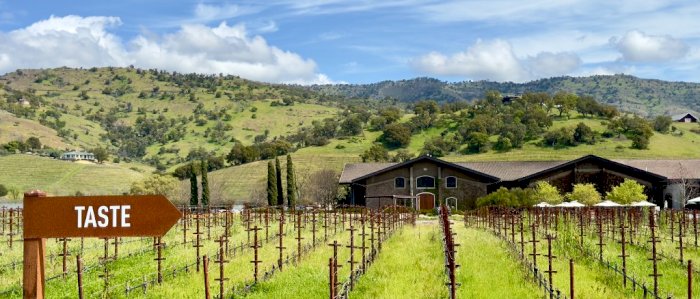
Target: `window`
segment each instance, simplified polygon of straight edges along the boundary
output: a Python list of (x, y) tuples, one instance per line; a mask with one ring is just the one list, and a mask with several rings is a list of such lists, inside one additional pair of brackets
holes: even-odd
[(446, 177), (445, 181), (446, 187), (447, 188), (456, 188), (457, 186), (457, 181), (456, 177), (455, 177), (449, 176), (451, 177)]
[(400, 189), (405, 188), (405, 178), (401, 177), (396, 177), (395, 180), (395, 187), (396, 189)]
[(435, 188), (435, 180), (433, 177), (429, 176), (422, 176), (417, 178), (416, 183), (416, 187), (420, 189), (424, 189)]

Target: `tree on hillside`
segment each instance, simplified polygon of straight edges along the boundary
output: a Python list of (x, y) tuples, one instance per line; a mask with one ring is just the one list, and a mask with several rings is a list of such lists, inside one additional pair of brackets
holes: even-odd
[(337, 198), (339, 195), (339, 186), (338, 184), (339, 174), (333, 170), (329, 169), (322, 169), (312, 174), (310, 181), (311, 190), (312, 197), (316, 202), (326, 206), (336, 203)]
[(287, 200), (289, 208), (294, 209), (296, 205), (296, 195), (297, 197), (296, 182), (294, 168), (292, 159), (291, 155), (287, 155), (287, 163), (286, 167), (287, 171)]
[(94, 155), (95, 159), (99, 162), (97, 163), (102, 163), (107, 160), (109, 159), (109, 155), (108, 151), (104, 148), (100, 147), (97, 147), (91, 150), (91, 151)]
[(405, 147), (409, 145), (411, 140), (411, 129), (404, 124), (400, 123), (394, 123), (386, 126), (380, 139), (384, 143), (388, 146), (394, 148), (401, 147)]
[(197, 175), (195, 169), (194, 163), (190, 163), (190, 205), (193, 206), (197, 206), (199, 201), (198, 198), (198, 192)]
[(624, 179), (623, 183), (617, 186), (613, 187), (611, 191), (607, 192), (606, 199), (610, 200), (623, 205), (628, 204), (639, 201), (645, 200), (647, 197), (644, 193), (644, 186), (633, 180), (628, 179)]
[(42, 144), (38, 137), (29, 137), (25, 142), (29, 149), (36, 150), (38, 150), (42, 148)]
[(601, 201), (601, 196), (593, 184), (575, 184), (572, 192), (566, 195), (567, 200), (572, 201), (578, 201), (578, 202), (586, 205), (591, 206)]
[(382, 144), (378, 143), (374, 143), (371, 147), (361, 154), (360, 156), (363, 162), (385, 162), (389, 160), (389, 154)]
[(208, 178), (208, 168), (207, 164), (208, 164), (206, 160), (202, 160), (200, 164), (201, 168), (200, 172), (202, 177), (201, 181), (202, 187), (202, 191), (201, 202), (202, 206), (207, 207), (209, 206), (210, 196), (210, 192)]
[(568, 119), (569, 117), (569, 112), (577, 105), (578, 97), (574, 94), (563, 92), (559, 92), (554, 95), (553, 102), (555, 106), (559, 113), (559, 117), (562, 117), (565, 113)]
[(396, 153), (391, 159), (392, 162), (404, 162), (409, 160), (413, 158), (415, 156), (408, 151), (409, 150), (404, 149), (400, 149), (396, 151)]
[(536, 200), (540, 202), (544, 201), (551, 204), (558, 204), (563, 201), (563, 197), (560, 192), (556, 187), (545, 181), (540, 181), (536, 183), (533, 196)]
[(276, 170), (273, 161), (269, 161), (268, 164), (267, 188), (267, 201), (269, 206), (273, 206), (276, 204), (277, 198)]
[(660, 115), (655, 118), (653, 124), (654, 130), (656, 131), (664, 134), (669, 132), (670, 130), (671, 125), (673, 121), (671, 117), (669, 116), (664, 116)]
[(276, 180), (277, 193), (277, 205), (282, 206), (284, 205), (285, 200), (284, 196), (284, 192), (282, 182), (282, 171), (280, 163), (278, 157), (275, 157)]
[(167, 197), (171, 197), (172, 193), (176, 191), (179, 181), (175, 178), (168, 175), (154, 174), (142, 180), (132, 183), (130, 190), (130, 194), (139, 195), (163, 195)]
[(483, 153), (488, 151), (489, 147), (489, 137), (487, 134), (476, 132), (469, 134), (469, 137), (467, 141), (467, 151), (470, 153)]
[(588, 126), (585, 123), (581, 122), (575, 127), (574, 131), (573, 138), (575, 142), (580, 143), (591, 144), (595, 144), (596, 140), (595, 136), (595, 132)]
[(2, 184), (0, 184), (0, 197), (6, 196), (8, 193), (8, 189)]

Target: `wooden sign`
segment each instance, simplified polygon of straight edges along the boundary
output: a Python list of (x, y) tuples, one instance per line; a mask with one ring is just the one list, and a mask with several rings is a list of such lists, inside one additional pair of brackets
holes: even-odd
[(106, 238), (110, 237), (163, 236), (181, 217), (181, 213), (164, 195), (141, 195), (137, 196), (95, 196), (73, 197), (27, 197), (24, 201), (24, 239), (41, 238), (90, 237)]

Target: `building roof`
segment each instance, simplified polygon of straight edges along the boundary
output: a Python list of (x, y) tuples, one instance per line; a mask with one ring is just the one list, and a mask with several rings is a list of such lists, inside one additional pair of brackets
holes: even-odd
[(691, 113), (683, 113), (681, 114), (673, 115), (672, 118), (675, 121), (681, 120), (687, 116), (691, 116), (692, 118), (697, 119), (697, 117)]
[[(513, 181), (534, 175), (558, 167), (564, 166), (575, 161), (596, 156), (584, 156), (582, 158), (570, 161), (503, 161), (481, 162), (459, 162), (453, 164), (481, 173), (498, 178), (503, 181)], [(635, 168), (641, 171), (645, 171), (657, 176), (669, 179), (679, 179), (683, 178), (696, 179), (700, 179), (700, 160), (696, 159), (694, 160), (609, 160), (622, 165)], [(397, 165), (399, 163), (355, 163), (346, 165), (341, 175), (339, 183), (343, 184), (347, 184), (360, 178), (365, 177)]]
[(72, 154), (83, 155), (93, 155), (93, 153), (81, 151), (69, 151), (71, 152), (66, 152), (62, 154), (65, 155)]

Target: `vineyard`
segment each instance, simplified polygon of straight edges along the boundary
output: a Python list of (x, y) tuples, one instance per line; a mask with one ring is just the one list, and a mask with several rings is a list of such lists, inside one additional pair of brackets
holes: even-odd
[[(48, 239), (46, 257), (46, 298), (400, 298), (691, 298), (700, 291), (697, 286), (699, 271), (692, 267), (700, 261), (697, 212), (691, 211), (658, 211), (636, 208), (529, 209), (525, 210), (494, 208), (458, 213), (442, 206), (437, 217), (420, 216), (403, 207), (391, 206), (379, 211), (359, 207), (341, 207), (331, 210), (282, 211), (274, 208), (243, 209), (240, 213), (224, 208), (179, 207), (184, 217), (162, 238)], [(18, 298), (22, 296), (22, 209), (0, 208), (0, 298)]]

